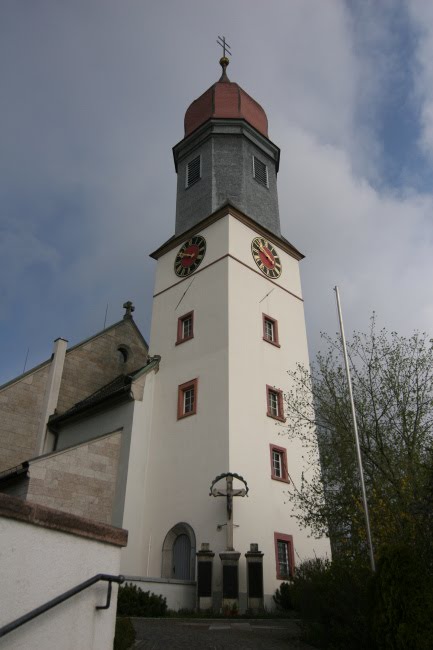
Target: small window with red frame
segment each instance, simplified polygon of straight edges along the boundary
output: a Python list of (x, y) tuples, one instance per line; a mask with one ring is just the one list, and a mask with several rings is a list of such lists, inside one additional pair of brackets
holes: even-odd
[(194, 336), (194, 312), (192, 311), (178, 318), (178, 322), (177, 329), (177, 336), (176, 345), (180, 344), (193, 338)]
[(178, 387), (178, 389), (177, 420), (188, 416), (193, 415), (197, 412), (197, 403), (198, 379), (193, 379), (183, 384)]
[(263, 340), (277, 347), (281, 347), (279, 343), (278, 330), (278, 321), (263, 313), (262, 315), (263, 319)]
[(270, 445), (271, 474), (272, 479), (284, 482), (289, 482), (288, 472), (287, 465), (287, 449), (271, 444)]
[(285, 421), (284, 413), (283, 396), (282, 391), (271, 386), (267, 385), (267, 416), (283, 422)]
[(294, 569), (294, 559), (293, 536), (275, 532), (274, 535), (275, 553), (276, 563), (276, 577), (280, 580), (286, 580), (293, 577)]

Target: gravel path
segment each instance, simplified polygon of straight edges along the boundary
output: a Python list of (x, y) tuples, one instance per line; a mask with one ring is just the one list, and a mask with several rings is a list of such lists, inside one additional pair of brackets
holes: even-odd
[(231, 649), (244, 650), (315, 650), (310, 646), (302, 643), (299, 639), (299, 629), (296, 623), (290, 620), (244, 620), (234, 621), (219, 619), (162, 619), (132, 618), (137, 634), (137, 639), (134, 646), (134, 650), (169, 650), (173, 649), (196, 650), (226, 650)]

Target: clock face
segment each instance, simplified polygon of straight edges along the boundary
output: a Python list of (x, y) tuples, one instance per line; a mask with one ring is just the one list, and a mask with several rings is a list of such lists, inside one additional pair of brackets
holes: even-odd
[(282, 270), (282, 265), (279, 256), (277, 252), (270, 242), (262, 237), (257, 237), (253, 239), (251, 246), (252, 255), (255, 262), (259, 269), (268, 277), (272, 279), (278, 278), (281, 274)]
[(182, 245), (176, 256), (174, 264), (174, 272), (180, 277), (186, 277), (195, 271), (201, 263), (204, 257), (206, 250), (206, 241), (201, 235), (196, 235)]

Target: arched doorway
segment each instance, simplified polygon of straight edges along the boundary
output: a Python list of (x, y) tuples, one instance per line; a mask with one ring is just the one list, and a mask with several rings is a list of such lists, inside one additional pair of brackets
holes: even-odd
[(162, 551), (162, 577), (183, 580), (195, 580), (195, 562), (196, 544), (194, 530), (186, 523), (182, 522), (175, 525), (167, 534), (164, 541)]
[(173, 546), (173, 578), (181, 580), (190, 580), (191, 545), (190, 540), (186, 534), (181, 534), (176, 539)]

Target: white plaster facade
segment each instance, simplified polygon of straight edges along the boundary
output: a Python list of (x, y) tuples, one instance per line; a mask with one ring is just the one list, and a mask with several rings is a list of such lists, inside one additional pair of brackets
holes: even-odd
[[(248, 498), (234, 499), (234, 547), (241, 553), (239, 586), (242, 604), (246, 591), (245, 554), (251, 543), (257, 543), (264, 554), (264, 581), (265, 603), (272, 607), (272, 596), (281, 581), (276, 578), (274, 532), (292, 535), (296, 559), (329, 554), (329, 540), (314, 540), (290, 516), (292, 512), (285, 483), (271, 479), (270, 443), (287, 448), (288, 472), (294, 483), (299, 484), (302, 469), (301, 448), (283, 436), (284, 425), (267, 416), (266, 384), (287, 392), (290, 386), (287, 372), (298, 362), (308, 364), (308, 356), (298, 261), (275, 243), (283, 265), (281, 277), (273, 283), (258, 271), (251, 254), (251, 240), (260, 233), (253, 226), (233, 216), (228, 208), (226, 214), (197, 233), (206, 238), (207, 246), (205, 259), (196, 273), (180, 282), (173, 270), (175, 256), (180, 246), (176, 245), (158, 259), (150, 345), (151, 354), (161, 354), (162, 358), (149, 405), (143, 410), (142, 431), (146, 426), (149, 433), (141, 438), (143, 488), (126, 507), (143, 521), (138, 536), (130, 534), (130, 546), (125, 551), (121, 569), (130, 574), (157, 577), (161, 575), (161, 549), (167, 533), (180, 521), (189, 524), (195, 532), (197, 551), (203, 541), (216, 553), (214, 564), (214, 592), (221, 592), (220, 554), (226, 547), (225, 527), (217, 531), (217, 524), (226, 523), (226, 499), (209, 497), (209, 487), (215, 476), (228, 471), (242, 474), (251, 489)], [(198, 379), (197, 414), (177, 420), (177, 400), (178, 386), (192, 379)], [(194, 310), (194, 338), (176, 346), (177, 319)], [(280, 348), (263, 340), (263, 312), (278, 321)], [(151, 401), (152, 405), (151, 427), (147, 421)]]
[[(64, 531), (51, 529), (8, 518), (0, 517), (0, 569), (3, 591), (0, 612), (0, 627), (9, 623), (99, 573), (119, 574), (120, 548), (111, 544), (74, 535)], [(107, 610), (96, 610), (96, 606), (105, 605), (108, 583), (99, 582), (0, 639), (0, 648), (6, 650), (78, 650), (107, 650), (113, 646), (115, 626), (117, 585), (113, 583), (113, 589), (111, 607)]]
[[(147, 570), (147, 549), (151, 535), (150, 522), (145, 520), (143, 504), (156, 496), (149, 481), (149, 467), (153, 464), (152, 451), (152, 418), (154, 406), (154, 395), (155, 381), (159, 373), (151, 372), (145, 376), (145, 381), (142, 399), (134, 402), (134, 406), (130, 437), (129, 453), (125, 460), (127, 474), (125, 492), (122, 523), (120, 525), (129, 531), (128, 547), (122, 551), (121, 570), (122, 574), (149, 576)], [(161, 575), (159, 570), (154, 576), (155, 578)]]
[(143, 591), (149, 591), (166, 599), (168, 610), (178, 611), (182, 609), (191, 610), (195, 609), (196, 605), (196, 583), (193, 581), (188, 582), (184, 581), (178, 581), (170, 579), (135, 577), (132, 576), (127, 578), (127, 584), (134, 584)]

